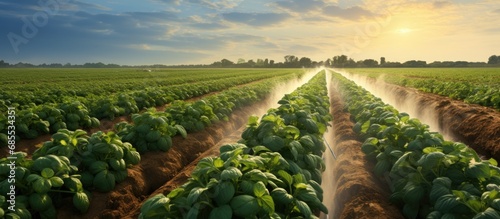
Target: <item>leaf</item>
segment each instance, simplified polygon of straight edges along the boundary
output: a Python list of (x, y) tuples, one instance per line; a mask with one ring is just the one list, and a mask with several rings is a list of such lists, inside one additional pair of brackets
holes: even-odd
[(419, 159), (417, 163), (425, 169), (428, 170), (433, 168), (438, 165), (445, 156), (445, 154), (441, 152), (432, 152), (428, 154), (425, 154)]
[(309, 207), (305, 202), (299, 200), (295, 200), (295, 204), (299, 210), (302, 214), (303, 216), (304, 214), (305, 218), (310, 218), (312, 215), (311, 209)]
[(385, 124), (390, 125), (395, 124), (398, 120), (398, 118), (396, 117), (388, 117), (384, 119)]
[(201, 194), (208, 189), (205, 188), (197, 187), (195, 188), (194, 188), (190, 191), (188, 196), (187, 199), (188, 205), (192, 206), (198, 199)]
[(269, 195), (269, 193), (266, 187), (263, 183), (259, 181), (260, 182), (255, 183), (253, 187), (254, 195), (257, 197), (261, 197), (265, 195)]
[(101, 192), (107, 192), (113, 190), (115, 186), (115, 178), (114, 174), (109, 171), (105, 170), (102, 171), (95, 175), (93, 182), (93, 184), (96, 189), (97, 190)]
[(222, 168), (224, 165), (224, 161), (222, 159), (218, 158), (214, 160), (214, 166), (217, 168)]
[(221, 176), (221, 180), (236, 180), (243, 175), (241, 171), (238, 168), (234, 167), (229, 167), (229, 168), (222, 171)]
[(404, 188), (404, 195), (403, 200), (407, 203), (415, 205), (418, 205), (423, 198), (425, 194), (425, 190), (422, 185), (418, 184), (417, 184), (414, 182), (411, 181), (407, 183), (407, 184)]
[(500, 218), (500, 216), (499, 212), (494, 209), (489, 207), (483, 212), (481, 212), (477, 214), (472, 218), (474, 219), (496, 219)]
[(278, 136), (274, 135), (269, 136), (263, 138), (263, 145), (267, 147), (271, 150), (276, 152), (277, 151), (281, 150), (285, 145), (285, 143), (283, 139)]
[(73, 197), (73, 205), (82, 213), (83, 213), (87, 212), (90, 205), (90, 202), (88, 197), (86, 193), (82, 192), (77, 192)]
[(42, 178), (37, 179), (39, 180), (34, 181), (33, 186), (33, 188), (36, 192), (41, 194), (46, 193), (49, 191), (52, 186), (50, 180), (48, 179)]
[(292, 185), (293, 181), (293, 179), (291, 175), (287, 172), (283, 170), (279, 170), (277, 174), (288, 186)]
[(491, 174), (490, 172), (490, 168), (488, 164), (484, 163), (480, 162), (482, 163), (470, 163), (468, 167), (465, 171), (465, 175), (470, 178), (489, 178)]
[(437, 199), (436, 203), (434, 206), (435, 209), (442, 212), (449, 212), (451, 209), (460, 204), (458, 198), (451, 194), (449, 194), (447, 195), (441, 196), (441, 197)]
[(187, 137), (187, 133), (184, 127), (178, 124), (176, 124), (175, 127), (179, 133), (180, 133), (183, 138), (186, 138)]
[(216, 193), (214, 198), (217, 203), (220, 206), (229, 203), (229, 202), (233, 197), (235, 193), (235, 188), (232, 182), (226, 181), (224, 182), (222, 182), (216, 186)]
[(44, 178), (48, 178), (47, 179), (52, 177), (53, 175), (54, 177), (54, 171), (52, 169), (48, 168), (44, 168), (41, 173), (41, 174)]
[(163, 194), (158, 194), (153, 197), (149, 199), (147, 199), (141, 207), (141, 214), (138, 218), (167, 218), (168, 214), (167, 206), (170, 202), (170, 199), (165, 197)]
[(52, 186), (53, 187), (60, 187), (64, 185), (64, 181), (59, 177), (55, 176), (57, 177), (51, 177), (50, 179)]
[(270, 214), (274, 213), (275, 209), (275, 205), (273, 199), (270, 195), (265, 195), (263, 196), (258, 198), (258, 202), (261, 208), (269, 214)]
[(230, 205), (233, 210), (233, 213), (237, 216), (245, 218), (253, 217), (252, 216), (257, 214), (259, 210), (259, 206), (257, 201), (255, 197), (248, 195), (240, 195), (235, 197), (231, 200)]
[(208, 218), (211, 219), (231, 219), (232, 217), (233, 212), (231, 207), (228, 205), (222, 205), (222, 206), (212, 209), (210, 213)]
[(417, 203), (417, 205), (405, 204), (403, 208), (403, 214), (404, 214), (406, 218), (412, 219), (416, 219), (417, 218), (419, 207)]
[(280, 188), (275, 188), (271, 193), (272, 198), (278, 203), (285, 205), (287, 205), (293, 201), (294, 197), (285, 190), (286, 189)]
[(361, 125), (361, 131), (359, 132), (363, 133), (366, 133), (370, 126), (371, 124), (369, 119), (368, 121), (367, 121)]
[(391, 170), (391, 163), (387, 160), (380, 160), (382, 161), (378, 161), (375, 166), (374, 171), (377, 176), (383, 176), (383, 174)]
[(29, 197), (29, 201), (30, 207), (37, 211), (44, 211), (48, 209), (53, 206), (52, 203), (50, 196), (45, 193), (39, 194), (41, 193), (32, 193)]
[(448, 194), (451, 194), (451, 188), (450, 190), (451, 185), (451, 181), (449, 178), (445, 177), (441, 177), (434, 179), (431, 190), (429, 194), (429, 199), (431, 204), (435, 204), (438, 198)]

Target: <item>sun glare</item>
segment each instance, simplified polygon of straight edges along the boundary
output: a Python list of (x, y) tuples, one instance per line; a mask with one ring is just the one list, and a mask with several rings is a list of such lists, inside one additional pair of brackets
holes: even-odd
[(408, 28), (401, 28), (396, 31), (401, 34), (406, 34), (411, 32), (412, 30)]

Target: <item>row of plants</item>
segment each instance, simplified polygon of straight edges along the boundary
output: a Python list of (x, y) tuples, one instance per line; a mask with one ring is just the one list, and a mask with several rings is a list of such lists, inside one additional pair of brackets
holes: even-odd
[[(177, 124), (167, 112), (156, 112), (152, 111), (132, 115), (134, 124), (120, 123), (116, 125), (117, 133), (113, 132), (104, 133), (100, 131), (89, 135), (86, 131), (80, 130), (72, 131), (65, 129), (61, 129), (53, 135), (51, 141), (47, 141), (29, 157), (23, 152), (13, 153), (16, 158), (14, 167), (10, 158), (4, 158), (0, 160), (0, 217), (4, 216), (24, 218), (56, 218), (56, 209), (67, 202), (72, 202), (75, 209), (83, 213), (87, 212), (91, 198), (91, 191), (108, 192), (114, 189), (116, 184), (125, 180), (128, 175), (127, 168), (139, 163), (141, 158), (139, 152), (154, 151), (168, 151), (172, 145), (171, 137), (179, 133), (186, 138), (187, 133), (182, 125)], [(253, 84), (225, 91), (204, 99), (213, 99), (213, 101), (200, 100), (194, 103), (205, 103), (204, 108), (212, 113), (212, 104), (239, 106), (246, 105), (261, 99), (270, 92), (270, 88), (276, 83), (290, 79), (294, 75), (289, 75), (267, 80), (257, 84)], [(15, 192), (16, 203), (14, 208), (8, 201), (6, 197)]]
[(175, 101), (163, 112), (157, 112), (153, 109), (148, 112), (141, 114), (134, 114), (132, 117), (133, 123), (122, 122), (115, 125), (115, 129), (117, 133), (124, 141), (132, 143), (136, 147), (139, 152), (143, 153), (147, 151), (168, 151), (172, 145), (171, 137), (180, 132), (184, 137), (186, 132), (193, 132), (202, 130), (213, 123), (219, 121), (228, 121), (230, 114), (236, 109), (242, 106), (249, 105), (263, 99), (273, 90), (269, 89), (279, 82), (286, 81), (294, 77), (294, 75), (283, 76), (240, 87), (231, 88), (218, 93), (193, 102), (181, 101)]
[[(77, 99), (70, 100), (58, 104), (50, 103), (38, 105), (32, 104), (32, 108), (16, 111), (16, 140), (25, 139), (32, 139), (44, 134), (54, 133), (61, 129), (75, 130), (81, 128), (91, 128), (98, 127), (100, 123), (99, 120), (105, 118), (112, 119), (118, 116), (128, 115), (134, 113), (138, 113), (140, 109), (163, 105), (171, 102), (175, 100), (185, 99), (204, 94), (229, 88), (234, 86), (272, 77), (267, 74), (258, 74), (260, 75), (241, 76), (191, 84), (166, 87), (162, 88), (154, 88), (104, 97), (97, 97), (91, 96), (84, 98), (80, 101)], [(0, 145), (7, 145), (7, 129), (9, 121), (6, 116), (6, 112), (0, 115)]]
[(224, 145), (220, 149), (220, 156), (203, 158), (197, 165), (187, 183), (165, 195), (159, 194), (147, 200), (142, 206), (139, 218), (214, 218), (220, 219), (235, 218), (318, 218), (314, 215), (321, 211), (327, 213), (326, 207), (322, 204), (321, 173), (326, 169), (321, 156), (325, 148), (322, 137), (328, 123), (331, 119), (328, 113), (329, 103), (326, 87), (325, 75), (324, 71), (315, 76), (311, 81), (279, 100), (280, 107), (269, 110), (260, 120), (255, 116), (250, 117), (247, 127), (242, 135), (242, 139), (237, 143)]
[(500, 87), (496, 86), (488, 85), (480, 85), (467, 82), (452, 82), (433, 80), (411, 80), (403, 79), (400, 85), (413, 87), (425, 92), (438, 94), (452, 98), (452, 99), (461, 100), (467, 103), (476, 104), (497, 109), (500, 109)]
[(374, 168), (375, 174), (386, 179), (390, 186), (392, 192), (391, 201), (402, 208), (403, 215), (408, 218), (500, 218), (500, 169), (494, 159), (484, 160), (480, 158), (474, 150), (461, 143), (444, 140), (441, 134), (429, 131), (429, 127), (421, 123), (418, 119), (410, 118), (408, 114), (399, 112), (351, 81), (335, 73), (332, 80), (338, 84), (338, 88), (345, 102), (346, 110), (350, 112), (352, 118), (356, 123), (352, 129), (364, 140), (361, 149), (371, 161), (377, 162)]
[(110, 191), (114, 188), (115, 184), (125, 180), (128, 175), (127, 168), (140, 162), (140, 155), (131, 144), (123, 142), (113, 131), (108, 133), (98, 132), (88, 136), (86, 132), (82, 130), (70, 131), (66, 129), (61, 129), (52, 136), (52, 140), (46, 142), (29, 158), (25, 152), (16, 152), (10, 156), (16, 159), (4, 158), (0, 159), (0, 217), (29, 219), (30, 218), (57, 218), (56, 208), (72, 201), (74, 208), (83, 213), (89, 209), (91, 195), (90, 191), (94, 190), (104, 192)]
[[(18, 110), (31, 107), (30, 104), (60, 103), (65, 101), (69, 98), (73, 100), (80, 97), (86, 98), (91, 96), (102, 97), (110, 96), (125, 92), (140, 91), (150, 87), (163, 88), (178, 85), (198, 83), (201, 81), (205, 82), (216, 80), (227, 79), (252, 75), (268, 76), (281, 75), (286, 74), (291, 72), (274, 72), (274, 74), (269, 74), (265, 71), (221, 70), (184, 70), (180, 69), (149, 73), (139, 73), (122, 69), (116, 72), (108, 70), (102, 71), (83, 69), (74, 69), (72, 73), (67, 74), (58, 69), (53, 72), (42, 71), (37, 75), (32, 75), (32, 71), (25, 71), (17, 72), (17, 75), (11, 74), (2, 76), (7, 82), (8, 86), (0, 91), (0, 99), (5, 101), (9, 106), (18, 108)], [(12, 79), (18, 77), (16, 81)]]

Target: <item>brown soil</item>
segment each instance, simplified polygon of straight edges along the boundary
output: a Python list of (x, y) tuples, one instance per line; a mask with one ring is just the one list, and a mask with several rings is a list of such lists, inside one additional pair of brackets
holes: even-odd
[[(231, 116), (229, 122), (221, 122), (213, 125), (200, 132), (188, 134), (186, 140), (179, 136), (173, 138), (174, 146), (167, 152), (154, 152), (141, 155), (141, 163), (127, 170), (129, 175), (126, 180), (118, 184), (113, 191), (106, 193), (92, 192), (91, 205), (88, 212), (84, 214), (78, 214), (72, 206), (70, 201), (58, 210), (58, 218), (124, 218), (137, 217), (142, 202), (152, 194), (157, 194), (160, 192), (169, 191), (185, 182), (196, 162), (195, 160), (210, 155), (203, 152), (212, 148), (212, 153), (216, 153), (219, 148), (213, 146), (226, 136), (230, 136), (233, 132), (246, 124), (248, 118), (252, 113), (253, 107), (258, 107), (257, 105), (235, 111)], [(191, 169), (184, 169), (191, 165)], [(180, 177), (174, 179), (175, 175)]]
[(462, 142), (474, 149), (479, 154), (485, 158), (493, 158), (500, 162), (500, 112), (494, 109), (474, 104), (468, 104), (461, 101), (453, 100), (447, 97), (418, 91), (419, 90), (389, 84), (385, 85), (401, 99), (414, 98), (418, 103), (419, 109), (432, 108), (435, 110), (439, 119), (439, 128), (450, 135), (454, 137), (456, 141)]
[[(218, 142), (217, 142), (215, 146), (209, 149), (203, 153), (196, 159), (188, 165), (180, 172), (174, 177), (147, 197), (144, 201), (156, 195), (161, 193), (166, 195), (176, 188), (177, 188), (187, 182), (192, 172), (200, 160), (206, 157), (214, 157), (219, 155), (219, 147), (225, 144), (234, 143), (241, 139), (241, 134), (247, 126), (243, 124), (239, 129), (235, 130), (230, 134), (226, 136)], [(122, 218), (138, 218), (140, 211), (141, 204), (136, 206)]]
[(331, 109), (331, 113), (333, 117), (333, 132), (335, 135), (333, 142), (329, 142), (334, 148), (337, 157), (332, 168), (326, 171), (333, 171), (337, 187), (335, 193), (335, 197), (324, 197), (327, 198), (333, 198), (336, 200), (334, 206), (329, 206), (332, 210), (330, 213), (332, 218), (350, 219), (369, 218), (386, 218), (395, 219), (404, 218), (398, 208), (389, 202), (389, 190), (387, 184), (373, 174), (374, 163), (367, 161), (364, 154), (361, 150), (361, 142), (357, 139), (357, 135), (352, 131), (353, 124), (350, 120), (350, 113), (343, 111), (343, 103), (337, 91), (332, 88), (330, 92)]

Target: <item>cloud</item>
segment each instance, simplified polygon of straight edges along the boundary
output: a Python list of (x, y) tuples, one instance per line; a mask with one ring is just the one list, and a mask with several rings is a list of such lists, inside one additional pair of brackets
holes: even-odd
[(500, 8), (495, 10), (492, 12), (495, 13), (500, 14)]
[(225, 22), (219, 19), (215, 19), (212, 17), (203, 17), (196, 15), (190, 17), (186, 20), (184, 22), (188, 25), (196, 29), (201, 30), (221, 30), (230, 28), (230, 26), (226, 24), (225, 23)]
[(336, 17), (348, 20), (355, 20), (355, 21), (370, 17), (377, 16), (373, 12), (369, 11), (357, 6), (346, 8), (341, 8), (337, 6), (327, 6), (323, 8), (323, 14), (327, 16)]
[(434, 2), (433, 3), (433, 7), (437, 9), (439, 9), (447, 7), (452, 5), (452, 3), (448, 1), (436, 1)]
[(286, 0), (284, 1), (278, 1), (274, 3), (277, 7), (285, 10), (292, 13), (304, 13), (317, 10), (318, 9), (326, 5), (323, 1), (317, 0), (308, 1), (302, 0)]
[(155, 0), (153, 1), (169, 4), (174, 4), (179, 5), (181, 1), (182, 0)]
[(209, 8), (219, 10), (226, 9), (230, 9), (235, 7), (243, 0), (188, 0), (190, 3), (199, 4)]
[(109, 11), (112, 9), (98, 4), (95, 4), (89, 3), (78, 1), (73, 1), (73, 3), (77, 6), (82, 9), (94, 9), (104, 11)]
[(260, 27), (271, 26), (278, 24), (290, 18), (290, 14), (278, 13), (251, 13), (233, 12), (228, 13), (222, 13), (222, 17), (229, 22), (240, 23), (256, 27)]

